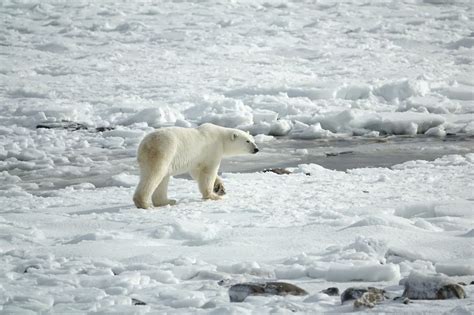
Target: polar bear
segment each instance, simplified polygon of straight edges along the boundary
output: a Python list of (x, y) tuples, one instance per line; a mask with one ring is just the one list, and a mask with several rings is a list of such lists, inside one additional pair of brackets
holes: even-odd
[(192, 178), (196, 180), (203, 198), (215, 200), (222, 198), (214, 190), (214, 185), (222, 186), (222, 182), (217, 176), (222, 157), (246, 154), (256, 154), (259, 150), (252, 136), (238, 129), (226, 128), (209, 123), (205, 123), (197, 128), (168, 127), (157, 130), (147, 135), (139, 145), (137, 157), (140, 171), (140, 180), (135, 192), (133, 200), (137, 208), (147, 209), (153, 206), (173, 205), (177, 201), (168, 199), (167, 194), (168, 184), (170, 176), (181, 174), (189, 172)]

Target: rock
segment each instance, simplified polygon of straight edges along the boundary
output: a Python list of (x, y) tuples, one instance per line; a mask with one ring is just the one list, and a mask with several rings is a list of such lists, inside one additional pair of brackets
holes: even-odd
[(98, 127), (94, 129), (97, 131), (95, 132), (101, 132), (113, 130), (116, 128), (114, 127)]
[(336, 296), (340, 294), (339, 291), (340, 290), (336, 287), (331, 287), (326, 289), (321, 291), (321, 292), (326, 294), (330, 296)]
[(460, 285), (453, 282), (447, 277), (441, 274), (435, 274), (427, 275), (414, 271), (413, 270), (407, 278), (402, 280), (404, 283), (405, 289), (402, 296), (405, 297), (416, 300), (446, 299), (456, 298), (461, 299), (466, 297), (465, 291)]
[(365, 293), (369, 292), (378, 295), (384, 295), (385, 291), (381, 289), (373, 288), (375, 287), (362, 288), (358, 288), (350, 287), (352, 288), (348, 288), (342, 293), (341, 298), (341, 303), (343, 303), (349, 300), (356, 300), (362, 297)]
[[(69, 131), (85, 130), (89, 130), (89, 127), (83, 123), (79, 123), (66, 120), (62, 120), (58, 122), (54, 121), (46, 121), (41, 123), (36, 126), (37, 129), (65, 129)], [(96, 133), (97, 132), (101, 132), (113, 130), (116, 128), (114, 127), (99, 127), (95, 128)]]
[(384, 290), (380, 290), (376, 289), (377, 290), (370, 290), (367, 292), (363, 293), (363, 295), (359, 298), (354, 301), (354, 308), (366, 307), (373, 308), (377, 302), (382, 302), (385, 298), (384, 294), (385, 292)]
[(22, 273), (28, 273), (32, 271), (33, 270), (37, 270), (41, 269), (40, 266), (36, 265), (32, 265), (28, 266), (24, 268), (24, 272)]
[(466, 298), (466, 295), (464, 289), (458, 284), (453, 284), (448, 284), (443, 286), (437, 291), (436, 295), (436, 299), (449, 299), (456, 298), (461, 299)]
[(268, 282), (264, 283), (241, 283), (230, 286), (229, 292), (230, 302), (240, 302), (244, 301), (247, 296), (252, 295), (281, 295), (279, 296), (292, 295), (299, 296), (308, 294), (305, 290), (294, 285), (289, 283), (281, 282)]
[(133, 298), (132, 299), (132, 305), (147, 305), (146, 303), (140, 300)]
[(474, 285), (474, 281), (471, 281), (470, 285)]
[(288, 170), (283, 168), (274, 168), (270, 169), (264, 169), (263, 172), (272, 172), (279, 175), (285, 175), (290, 174), (292, 173)]
[(458, 282), (458, 284), (463, 286), (467, 286), (468, 285), (464, 282)]
[(70, 131), (83, 130), (87, 130), (88, 128), (85, 124), (63, 120), (59, 122), (49, 122), (47, 121), (37, 125), (36, 128), (39, 129), (43, 128), (44, 129), (65, 129)]
[(333, 152), (325, 153), (326, 157), (330, 157), (342, 155), (348, 154), (352, 154), (355, 152), (353, 151), (344, 151), (340, 152)]

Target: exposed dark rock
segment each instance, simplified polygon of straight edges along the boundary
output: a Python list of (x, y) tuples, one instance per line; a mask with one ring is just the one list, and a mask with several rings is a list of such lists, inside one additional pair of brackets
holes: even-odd
[(308, 294), (305, 290), (294, 285), (289, 283), (281, 282), (269, 282), (265, 283), (244, 283), (236, 284), (230, 287), (229, 292), (230, 302), (240, 302), (244, 301), (247, 296), (252, 295), (278, 295), (282, 296), (289, 295), (294, 295), (299, 296)]
[(24, 272), (22, 273), (28, 273), (32, 271), (33, 270), (39, 270), (40, 268), (40, 266), (36, 265), (32, 265), (28, 266), (24, 268)]
[(330, 296), (336, 296), (340, 294), (339, 291), (340, 290), (336, 287), (330, 287), (326, 289), (321, 291), (321, 292), (326, 294)]
[(263, 172), (272, 172), (279, 175), (285, 175), (290, 174), (292, 173), (288, 170), (284, 168), (273, 168), (269, 169), (264, 169)]
[(467, 286), (468, 285), (464, 282), (458, 282), (458, 284), (463, 286)]
[(331, 157), (336, 156), (349, 154), (353, 154), (355, 152), (353, 151), (344, 151), (340, 152), (334, 152), (326, 153), (326, 157)]
[(405, 288), (403, 296), (414, 300), (418, 299), (419, 300), (446, 299), (456, 298), (461, 299), (467, 297), (462, 286), (453, 282), (446, 276), (439, 274), (426, 275), (421, 273), (412, 271), (408, 277), (402, 280), (404, 284)]
[(83, 130), (87, 130), (88, 128), (85, 124), (63, 120), (59, 122), (44, 122), (36, 126), (37, 129), (43, 128), (46, 129), (65, 129), (70, 131)]
[(370, 290), (366, 292), (359, 298), (354, 301), (354, 308), (358, 308), (363, 307), (373, 308), (374, 307), (376, 303), (383, 301), (385, 298), (384, 294), (385, 292), (384, 290), (380, 290), (376, 289), (377, 290)]
[(132, 305), (146, 305), (148, 304), (140, 300), (133, 298), (132, 299)]
[(114, 127), (98, 127), (94, 129), (98, 132), (101, 132), (113, 130), (116, 128)]
[[(39, 129), (64, 129), (70, 131), (85, 130), (89, 130), (88, 126), (84, 124), (70, 121), (66, 120), (62, 120), (58, 122), (55, 121), (51, 122), (49, 121), (43, 122), (37, 125), (36, 128)], [(98, 127), (94, 129), (97, 132), (102, 132), (106, 131), (113, 130), (116, 128), (114, 127)]]
[(352, 300), (356, 300), (360, 298), (366, 293), (368, 292), (379, 295), (384, 295), (385, 291), (381, 289), (379, 289), (372, 287), (368, 287), (366, 288), (362, 287), (358, 288), (352, 287), (351, 288), (347, 288), (341, 295), (341, 303), (344, 303), (345, 301)]
[(474, 281), (471, 281), (470, 285), (474, 285)]
[(466, 295), (464, 289), (458, 284), (453, 284), (455, 283), (451, 284), (448, 284), (441, 287), (436, 293), (436, 299), (449, 299), (456, 298), (461, 299), (466, 298)]

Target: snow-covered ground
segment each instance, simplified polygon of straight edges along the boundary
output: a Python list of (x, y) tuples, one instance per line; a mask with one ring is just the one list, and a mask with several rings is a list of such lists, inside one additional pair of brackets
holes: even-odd
[[(330, 312), (338, 313), (353, 310), (350, 305), (340, 305), (340, 298), (327, 296), (318, 292), (330, 286), (337, 286), (341, 290), (354, 285), (368, 285), (384, 288), (394, 297), (402, 293), (403, 287), (398, 285), (399, 280), (413, 270), (424, 272), (442, 272), (468, 283), (474, 279), (473, 259), (474, 155), (452, 155), (432, 162), (416, 161), (398, 165), (392, 169), (382, 168), (353, 169), (347, 172), (331, 171), (315, 165), (301, 165), (291, 176), (268, 173), (223, 174), (228, 196), (222, 201), (202, 201), (194, 182), (184, 179), (173, 179), (169, 193), (178, 200), (178, 205), (154, 210), (136, 210), (129, 201), (134, 188), (112, 187), (96, 189), (89, 183), (58, 190), (51, 190), (38, 196), (26, 193), (4, 192), (1, 203), (0, 303), (6, 313), (21, 309), (41, 310), (61, 313), (75, 310), (136, 312), (147, 311), (237, 313), (253, 312), (257, 314), (275, 311)], [(230, 303), (226, 286), (219, 286), (218, 282), (258, 281), (272, 279), (291, 281), (311, 293), (309, 297), (249, 297), (242, 303)], [(393, 300), (377, 306), (375, 310), (396, 313), (418, 311), (448, 312), (452, 309), (474, 310), (474, 285), (464, 287), (469, 299), (442, 301), (417, 301), (408, 305)], [(133, 298), (146, 302), (146, 306), (131, 306)]]
[[(385, 289), (394, 297), (404, 290), (398, 283), (412, 271), (445, 273), (456, 281), (474, 281), (474, 158), (472, 145), (474, 133), (474, 9), (471, 1), (446, 0), (364, 1), (62, 1), (6, 0), (0, 2), (0, 312), (99, 312), (254, 313), (297, 311), (311, 313), (352, 311), (352, 305), (341, 305), (339, 298), (318, 293), (328, 287), (373, 286)], [(262, 145), (262, 154), (225, 163), (224, 169), (252, 171), (273, 165), (295, 166), (293, 175), (266, 173), (222, 174), (228, 194), (224, 200), (202, 202), (195, 183), (182, 177), (172, 180), (169, 193), (179, 201), (176, 206), (145, 211), (135, 209), (130, 199), (137, 181), (135, 160), (136, 148), (143, 135), (159, 126), (195, 126), (206, 121), (250, 131)], [(249, 297), (242, 303), (229, 303), (228, 286), (234, 282), (284, 279), (305, 289), (311, 295), (292, 297)], [(474, 286), (466, 286), (467, 299), (446, 301), (382, 302), (374, 312), (472, 312), (474, 308)], [(448, 155), (431, 162), (411, 161), (396, 165), (398, 157), (380, 163), (387, 152), (414, 158)], [(342, 171), (327, 170), (313, 163), (340, 153), (336, 165), (320, 163)], [(351, 163), (365, 154), (372, 156), (368, 163)], [(350, 168), (374, 164), (383, 168)], [(401, 142), (394, 135), (413, 137)], [(37, 125), (70, 127), (46, 129)], [(140, 307), (133, 298), (147, 303)]]

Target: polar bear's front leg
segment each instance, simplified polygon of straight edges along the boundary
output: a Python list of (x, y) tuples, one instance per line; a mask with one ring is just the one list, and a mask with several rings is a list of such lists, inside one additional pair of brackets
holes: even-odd
[(214, 183), (216, 182), (218, 167), (220, 166), (218, 165), (214, 167), (202, 167), (201, 169), (195, 170), (192, 173), (193, 178), (196, 178), (198, 182), (200, 192), (201, 192), (203, 199), (220, 200), (222, 197), (214, 192)]
[(152, 202), (155, 207), (163, 206), (168, 205), (172, 205), (176, 204), (176, 200), (168, 199), (167, 195), (168, 185), (170, 177), (171, 176), (165, 176), (153, 193), (152, 198)]

